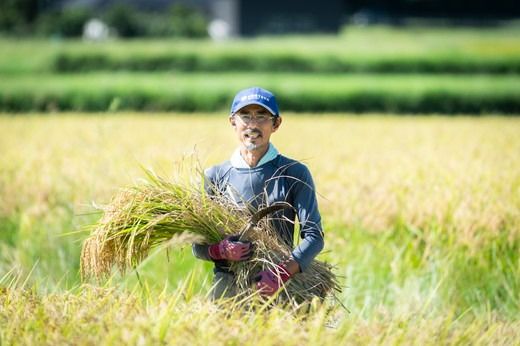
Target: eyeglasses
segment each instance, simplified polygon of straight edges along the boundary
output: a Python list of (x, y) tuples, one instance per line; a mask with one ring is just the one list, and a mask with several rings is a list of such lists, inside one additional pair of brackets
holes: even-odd
[[(247, 125), (254, 121), (258, 124), (263, 124), (272, 119), (273, 119), (273, 116), (267, 114), (251, 112), (240, 112), (235, 114), (241, 121)], [(256, 116), (253, 115), (256, 114)]]

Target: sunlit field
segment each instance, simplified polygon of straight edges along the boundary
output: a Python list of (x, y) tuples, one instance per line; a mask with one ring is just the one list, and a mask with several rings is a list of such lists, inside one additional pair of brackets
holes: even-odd
[(518, 117), (466, 117), (369, 115), (365, 116), (284, 113), (282, 128), (271, 139), (282, 153), (305, 162), (314, 174), (325, 231), (325, 251), (318, 257), (334, 264), (344, 288), (339, 300), (345, 307), (316, 306), (305, 315), (281, 309), (240, 310), (231, 303), (219, 305), (206, 298), (211, 283), (211, 265), (194, 259), (189, 247), (154, 253), (137, 271), (124, 277), (116, 276), (107, 283), (81, 283), (78, 274), (81, 243), (87, 234), (80, 231), (100, 218), (94, 205), (107, 203), (118, 190), (144, 177), (143, 166), (169, 178), (178, 174), (177, 165), (198, 162), (203, 168), (227, 159), (237, 143), (224, 111), (219, 114), (44, 114), (1, 115), (0, 125), (0, 344), (92, 344), (106, 343), (157, 344), (243, 344), (247, 343), (300, 345), (305, 344), (516, 344), (520, 343), (520, 122)]

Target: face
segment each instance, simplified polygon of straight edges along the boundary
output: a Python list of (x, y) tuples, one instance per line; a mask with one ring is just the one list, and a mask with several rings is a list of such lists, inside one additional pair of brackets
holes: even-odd
[(242, 108), (238, 111), (230, 118), (230, 122), (233, 127), (242, 146), (249, 151), (256, 151), (261, 152), (267, 150), (271, 134), (275, 132), (279, 127), (281, 123), (281, 117), (274, 119), (272, 114), (268, 110), (261, 106), (253, 104)]

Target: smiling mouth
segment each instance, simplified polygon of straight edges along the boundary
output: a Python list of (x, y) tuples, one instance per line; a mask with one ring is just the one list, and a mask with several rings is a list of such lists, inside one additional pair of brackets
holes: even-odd
[(244, 136), (246, 138), (251, 139), (255, 139), (261, 137), (261, 134), (260, 133), (256, 131), (251, 131), (253, 132), (246, 132)]

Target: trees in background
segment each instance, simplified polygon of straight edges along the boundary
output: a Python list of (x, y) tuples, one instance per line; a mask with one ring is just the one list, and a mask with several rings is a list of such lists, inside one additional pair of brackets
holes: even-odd
[(32, 31), (33, 24), (36, 20), (39, 12), (39, 8), (41, 1), (35, 0), (2, 0), (0, 3), (0, 32), (9, 32), (15, 34), (26, 34)]
[(85, 25), (89, 20), (96, 18), (107, 24), (110, 29), (112, 35), (125, 38), (142, 37), (181, 37), (198, 38), (207, 36), (207, 19), (199, 10), (180, 4), (175, 4), (165, 11), (160, 12), (142, 11), (128, 4), (121, 2), (115, 3), (102, 11), (87, 7), (74, 6), (64, 7), (51, 6), (52, 0), (43, 1), (33, 0), (1, 0), (0, 5), (0, 32), (9, 35), (29, 35), (63, 37), (80, 37), (83, 33)]

